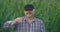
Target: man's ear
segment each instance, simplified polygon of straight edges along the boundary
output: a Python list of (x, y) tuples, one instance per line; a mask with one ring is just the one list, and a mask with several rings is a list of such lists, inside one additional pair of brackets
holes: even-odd
[(33, 14), (35, 14), (35, 9), (33, 9)]

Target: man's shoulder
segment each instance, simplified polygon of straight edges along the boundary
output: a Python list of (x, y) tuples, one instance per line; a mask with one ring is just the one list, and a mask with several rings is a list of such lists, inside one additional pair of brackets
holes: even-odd
[(41, 19), (34, 17), (35, 20), (41, 21)]
[(39, 22), (43, 23), (43, 20), (35, 17), (35, 19), (38, 23)]

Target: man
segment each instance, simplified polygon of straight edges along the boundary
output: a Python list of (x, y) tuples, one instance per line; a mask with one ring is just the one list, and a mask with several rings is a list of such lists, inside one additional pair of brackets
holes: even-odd
[[(26, 6), (25, 4), (24, 10), (25, 16), (23, 17), (19, 17), (12, 21), (6, 22), (3, 27), (6, 29), (8, 29), (11, 25), (13, 28), (14, 32), (44, 32), (44, 25), (41, 19), (38, 19), (34, 17), (34, 8), (32, 4), (27, 4)], [(7, 23), (8, 23), (8, 24), (7, 25)]]

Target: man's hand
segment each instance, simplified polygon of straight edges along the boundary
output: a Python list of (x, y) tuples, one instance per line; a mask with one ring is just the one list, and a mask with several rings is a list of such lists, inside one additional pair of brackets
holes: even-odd
[(12, 21), (11, 25), (13, 25), (17, 23), (21, 23), (22, 21), (22, 17), (20, 17), (16, 18), (16, 19)]

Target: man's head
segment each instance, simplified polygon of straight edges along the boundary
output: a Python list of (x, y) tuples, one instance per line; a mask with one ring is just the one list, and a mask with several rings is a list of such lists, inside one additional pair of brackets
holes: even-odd
[(34, 14), (34, 8), (32, 4), (27, 4), (26, 6), (25, 4), (24, 10), (25, 16), (30, 17), (32, 17)]

